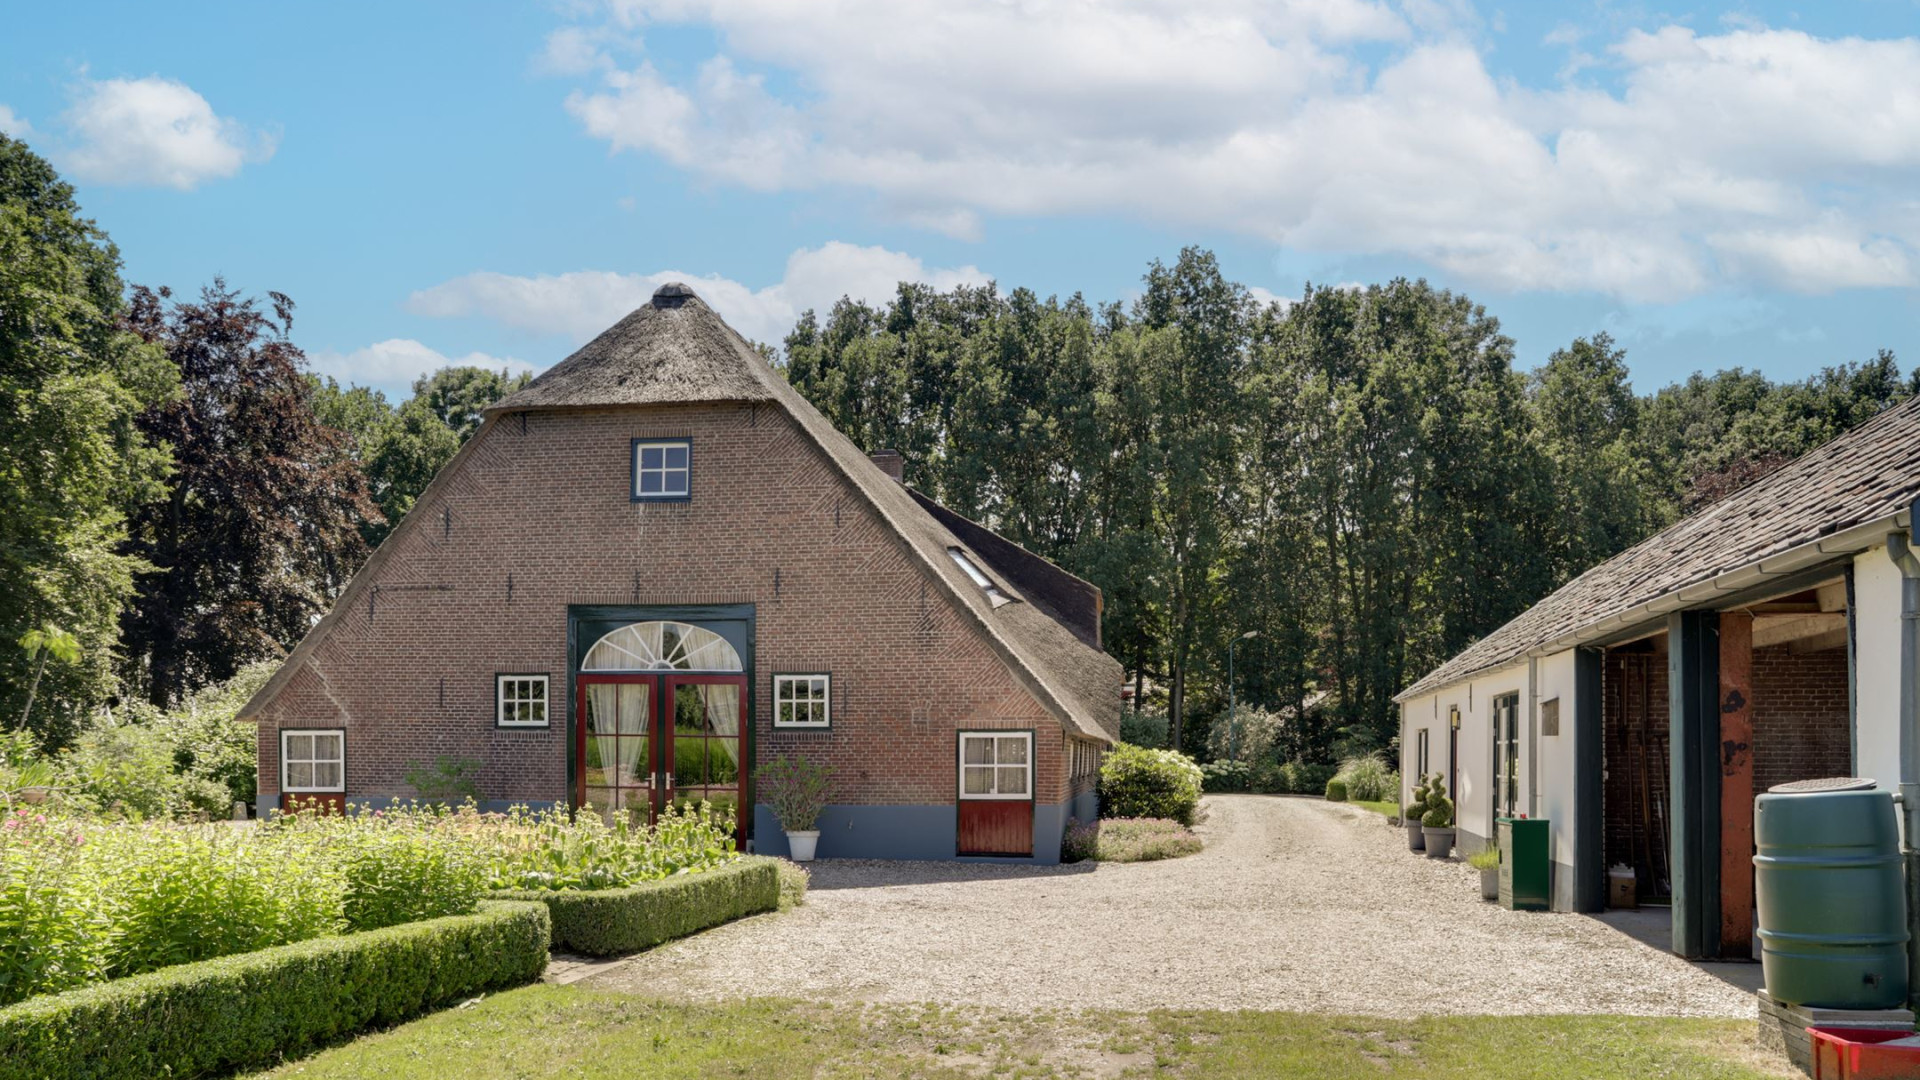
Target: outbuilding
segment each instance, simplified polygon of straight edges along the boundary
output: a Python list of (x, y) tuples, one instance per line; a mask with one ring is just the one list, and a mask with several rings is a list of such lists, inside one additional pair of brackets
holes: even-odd
[(741, 842), (765, 853), (785, 854), (784, 833), (753, 791), (754, 765), (781, 754), (831, 767), (833, 798), (820, 823), (823, 857), (1002, 858), (1054, 862), (1069, 818), (1093, 819), (1097, 763), (1118, 735), (1122, 668), (1101, 650), (1099, 590), (905, 485), (900, 455), (859, 451), (686, 285), (667, 284), (644, 306), (498, 404), (241, 715), (257, 720), (260, 804), (269, 813), (294, 796), (379, 805), (419, 794), (409, 779), (443, 761), (472, 769), (483, 806), (562, 806), (644, 822), (672, 803), (701, 799), (738, 810)]
[(1915, 629), (1920, 567), (1909, 552), (1920, 485), (1920, 399), (1913, 398), (1586, 572), (1401, 692), (1402, 776), (1443, 773), (1455, 795), (1462, 847), (1470, 851), (1491, 843), (1498, 817), (1546, 818), (1550, 821), (1553, 907), (1592, 912), (1607, 906), (1609, 867), (1631, 867), (1637, 901), (1672, 906), (1672, 949), (1685, 957), (1746, 958), (1754, 954), (1753, 798), (1777, 783), (1834, 776), (1867, 776), (1889, 791), (1920, 780), (1901, 757), (1914, 746)]

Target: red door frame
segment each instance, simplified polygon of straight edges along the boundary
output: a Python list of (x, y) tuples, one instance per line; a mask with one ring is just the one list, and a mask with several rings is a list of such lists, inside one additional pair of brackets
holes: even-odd
[(586, 750), (588, 733), (587, 712), (588, 695), (584, 689), (591, 684), (640, 684), (648, 686), (647, 769), (650, 780), (648, 824), (656, 817), (661, 806), (660, 741), (659, 677), (654, 674), (615, 674), (581, 673), (576, 676), (574, 691), (576, 712), (574, 758), (575, 785), (573, 807), (576, 811), (587, 805), (586, 794)]
[(674, 778), (673, 727), (670, 719), (679, 687), (693, 685), (731, 685), (736, 687), (739, 713), (736, 730), (735, 825), (736, 846), (744, 851), (747, 831), (747, 818), (752, 808), (747, 802), (747, 750), (749, 738), (748, 681), (744, 674), (703, 674), (668, 672), (662, 680), (662, 707), (659, 711), (659, 721), (664, 737), (661, 741), (666, 750), (659, 806), (671, 805), (675, 796)]
[(576, 811), (586, 805), (587, 687), (594, 684), (645, 684), (649, 704), (647, 772), (650, 778), (648, 824), (657, 818), (661, 810), (674, 799), (674, 768), (672, 711), (677, 688), (684, 685), (732, 685), (738, 688), (739, 719), (737, 732), (735, 830), (737, 845), (744, 849), (751, 805), (747, 802), (747, 759), (750, 736), (748, 710), (748, 680), (744, 674), (702, 674), (667, 671), (655, 673), (577, 673), (575, 683), (574, 791), (573, 806)]

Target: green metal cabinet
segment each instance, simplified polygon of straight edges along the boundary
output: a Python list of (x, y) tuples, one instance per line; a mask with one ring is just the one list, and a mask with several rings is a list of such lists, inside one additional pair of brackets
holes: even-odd
[(1501, 855), (1499, 873), (1499, 903), (1509, 910), (1548, 910), (1551, 897), (1551, 859), (1548, 821), (1544, 819), (1500, 818), (1496, 821), (1497, 844)]

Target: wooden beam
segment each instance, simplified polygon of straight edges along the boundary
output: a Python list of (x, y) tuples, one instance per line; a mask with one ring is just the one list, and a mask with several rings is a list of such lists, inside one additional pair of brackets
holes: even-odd
[(1846, 594), (1846, 582), (1842, 580), (1819, 586), (1816, 590), (1819, 610), (1828, 613), (1845, 611), (1847, 607)]
[(1753, 928), (1754, 886), (1752, 861), (1754, 838), (1753, 791), (1754, 786), (1752, 688), (1753, 649), (1756, 637), (1753, 615), (1743, 612), (1727, 612), (1720, 616), (1718, 682), (1719, 686), (1720, 844), (1719, 956), (1725, 958), (1750, 957)]
[(1832, 631), (1794, 640), (1788, 644), (1789, 653), (1804, 654), (1840, 649), (1848, 644), (1848, 631), (1844, 625)]
[(1846, 615), (1842, 613), (1811, 613), (1807, 614), (1773, 615), (1764, 614), (1749, 616), (1752, 629), (1751, 647), (1762, 648), (1785, 644), (1804, 638), (1814, 637), (1846, 630)]

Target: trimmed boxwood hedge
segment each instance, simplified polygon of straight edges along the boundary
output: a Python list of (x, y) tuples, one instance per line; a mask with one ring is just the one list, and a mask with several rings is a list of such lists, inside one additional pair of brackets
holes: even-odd
[(375, 1026), (392, 1025), (468, 995), (537, 981), (548, 963), (549, 915), (540, 905), (485, 901), (476, 914), (435, 919), (347, 935), (322, 938), (160, 970), (63, 993), (37, 996), (0, 1010), (0, 1080), (144, 1080), (158, 1075), (185, 1078), (263, 1066)]
[(528, 900), (545, 903), (551, 913), (553, 950), (591, 956), (609, 956), (642, 950), (746, 915), (776, 910), (779, 896), (777, 860), (761, 856), (746, 856), (719, 868), (676, 876), (627, 888), (589, 891), (502, 890), (489, 894), (497, 899)]

